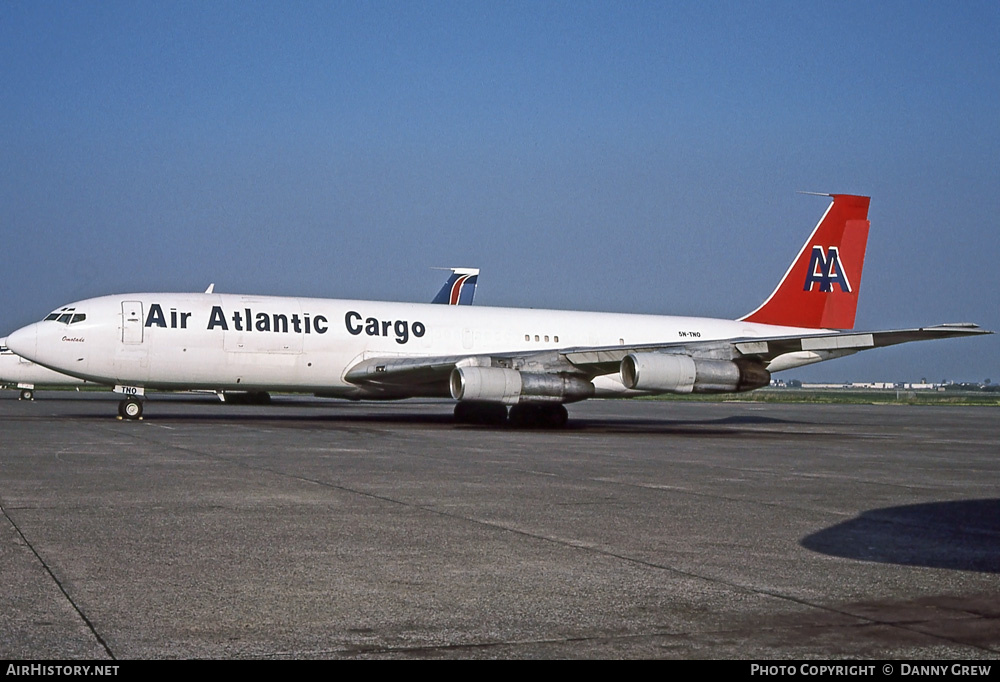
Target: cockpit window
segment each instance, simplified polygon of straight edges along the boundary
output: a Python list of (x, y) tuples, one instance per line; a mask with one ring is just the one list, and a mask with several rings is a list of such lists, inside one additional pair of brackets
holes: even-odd
[(44, 321), (57, 321), (66, 324), (70, 324), (83, 321), (86, 319), (86, 315), (81, 313), (75, 313), (75, 308), (70, 307), (66, 307), (56, 311), (54, 311), (44, 318)]

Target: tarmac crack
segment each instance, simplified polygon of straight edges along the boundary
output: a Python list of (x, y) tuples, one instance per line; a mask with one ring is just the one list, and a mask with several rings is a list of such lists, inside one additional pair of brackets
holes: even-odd
[(116, 657), (93, 623), (76, 602), (49, 565), (18, 525), (14, 518), (9, 515), (4, 504), (0, 500), (0, 512), (21, 539), (32, 554), (74, 611), (84, 623), (90, 632), (112, 660), (116, 660)]

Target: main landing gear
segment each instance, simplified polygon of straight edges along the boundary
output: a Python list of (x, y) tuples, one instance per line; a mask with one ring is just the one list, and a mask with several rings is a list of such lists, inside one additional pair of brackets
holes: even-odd
[(118, 407), (119, 419), (128, 420), (142, 420), (143, 405), (142, 401), (134, 397), (130, 397), (120, 401)]
[(501, 403), (470, 401), (457, 402), (454, 411), (454, 415), (457, 423), (493, 426), (503, 425), (507, 420), (507, 407)]
[(568, 420), (568, 413), (564, 405), (558, 403), (552, 404), (533, 404), (529, 403), (516, 405), (510, 409), (509, 420), (510, 425), (516, 428), (563, 428)]
[(224, 392), (221, 397), (223, 402), (242, 405), (267, 405), (271, 404), (271, 397), (269, 393), (264, 391), (251, 391), (247, 392)]
[(457, 423), (493, 426), (500, 426), (506, 423), (515, 428), (563, 428), (568, 420), (568, 413), (564, 405), (556, 403), (520, 404), (511, 407), (508, 414), (506, 406), (501, 403), (463, 401), (456, 404), (454, 412)]

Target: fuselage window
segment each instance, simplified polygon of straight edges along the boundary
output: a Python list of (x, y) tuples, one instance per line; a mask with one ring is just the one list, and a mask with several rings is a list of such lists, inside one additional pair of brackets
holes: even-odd
[(559, 342), (559, 338), (558, 336), (554, 336), (554, 342), (558, 343)]

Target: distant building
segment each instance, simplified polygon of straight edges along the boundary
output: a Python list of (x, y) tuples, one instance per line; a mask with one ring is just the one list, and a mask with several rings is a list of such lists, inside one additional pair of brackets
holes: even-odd
[(806, 383), (795, 380), (772, 379), (770, 386), (774, 388), (797, 388), (817, 390), (932, 390), (943, 391), (945, 385), (941, 383), (933, 383), (924, 381), (918, 382), (836, 382), (822, 383), (818, 382)]

